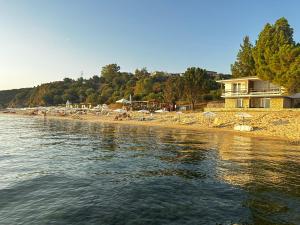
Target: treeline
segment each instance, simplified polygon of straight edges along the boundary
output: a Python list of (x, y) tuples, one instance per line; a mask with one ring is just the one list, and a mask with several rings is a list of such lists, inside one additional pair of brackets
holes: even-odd
[(238, 53), (236, 62), (231, 67), (233, 77), (253, 76), (257, 76), (264, 80), (268, 80), (276, 84), (283, 86), (291, 93), (300, 92), (300, 43), (296, 43), (293, 38), (293, 28), (291, 28), (288, 22), (285, 18), (281, 18), (274, 24), (266, 24), (264, 28), (260, 33), (254, 45), (252, 45), (248, 36), (245, 37)]
[[(109, 64), (102, 68), (100, 76), (94, 76), (89, 79), (80, 78), (76, 80), (70, 78), (66, 78), (62, 81), (43, 84), (32, 89), (24, 90), (19, 93), (10, 101), (9, 105), (13, 107), (36, 106), (47, 106), (65, 104), (67, 100), (73, 103), (90, 103), (94, 105), (106, 103), (107, 104), (113, 103), (122, 98), (127, 98), (131, 95), (133, 100), (152, 100), (174, 104), (178, 101), (185, 101), (191, 104), (193, 109), (195, 104), (200, 101), (218, 99), (220, 95), (219, 85), (215, 80), (216, 77), (212, 76), (204, 69), (192, 67), (187, 69), (183, 74), (171, 74), (164, 72), (149, 73), (146, 68), (138, 69), (133, 73), (121, 72), (120, 67), (116, 64)], [(223, 79), (227, 76), (220, 74), (217, 79)]]
[(6, 90), (0, 91), (0, 109), (3, 108), (8, 107), (9, 105), (12, 101), (13, 100), (19, 103), (20, 99), (27, 99), (31, 94), (31, 90), (32, 92), (33, 88), (22, 88), (20, 89), (16, 89)]

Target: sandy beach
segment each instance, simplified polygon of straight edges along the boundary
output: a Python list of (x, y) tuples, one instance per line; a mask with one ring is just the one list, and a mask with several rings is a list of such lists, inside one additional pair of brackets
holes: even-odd
[[(116, 121), (116, 113), (110, 113), (106, 115), (90, 113), (79, 115), (47, 115), (47, 118), (54, 119), (59, 119), (76, 120), (100, 123), (113, 123), (144, 126), (157, 126), (176, 129), (189, 129), (213, 132), (230, 132), (242, 135), (285, 140), (296, 144), (300, 144), (300, 111), (296, 110), (294, 111), (254, 112), (246, 112), (253, 117), (244, 120), (244, 121), (236, 116), (236, 112), (216, 112), (216, 115), (212, 118), (205, 117), (202, 112), (190, 112), (182, 113), (170, 112), (164, 113), (144, 114), (136, 112), (129, 112), (130, 118), (121, 118)], [(249, 132), (232, 130), (235, 124), (243, 124), (252, 126), (254, 130)], [(24, 111), (21, 115), (28, 115)], [(21, 113), (17, 113), (14, 115), (18, 115)]]

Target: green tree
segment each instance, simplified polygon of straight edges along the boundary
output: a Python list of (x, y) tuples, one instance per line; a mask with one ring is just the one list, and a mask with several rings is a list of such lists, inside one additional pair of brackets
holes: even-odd
[(235, 63), (231, 65), (232, 76), (236, 78), (239, 77), (251, 76), (255, 76), (256, 75), (255, 66), (255, 62), (252, 53), (253, 45), (252, 45), (248, 36), (246, 36), (243, 40), (243, 44), (239, 47), (241, 48), (238, 53), (237, 55), (237, 59)]
[(148, 68), (144, 67), (141, 69), (136, 69), (134, 75), (134, 76), (138, 79), (146, 78), (146, 77), (150, 76), (150, 74), (147, 69)]
[(196, 109), (195, 108), (195, 104), (201, 97), (201, 96), (209, 91), (210, 79), (211, 79), (208, 75), (206, 71), (206, 70), (199, 68), (191, 67), (193, 68), (188, 68), (185, 72), (183, 76), (184, 82), (184, 92), (187, 99), (190, 103), (192, 107), (192, 110)]
[(182, 80), (180, 76), (170, 76), (165, 83), (165, 87), (163, 93), (163, 95), (165, 102), (174, 104), (173, 105), (173, 108), (176, 103), (182, 96), (183, 84)]
[(120, 74), (120, 66), (119, 66), (116, 64), (110, 64), (108, 65), (107, 65), (103, 67), (102, 66), (101, 76), (104, 77), (107, 82), (112, 82), (113, 79)]
[(266, 24), (262, 32), (260, 33), (257, 41), (253, 51), (257, 74), (261, 79), (268, 80), (279, 85), (286, 87), (289, 92), (293, 92), (300, 89), (298, 85), (299, 75), (298, 69), (300, 66), (299, 62), (300, 52), (300, 47), (294, 42), (293, 37), (293, 30), (290, 26), (288, 22), (285, 18), (279, 18), (274, 25)]

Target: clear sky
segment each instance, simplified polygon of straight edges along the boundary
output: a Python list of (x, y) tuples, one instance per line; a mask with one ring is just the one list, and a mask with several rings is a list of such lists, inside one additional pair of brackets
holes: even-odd
[(286, 17), (295, 31), (294, 35), (295, 41), (300, 41), (300, 1), (266, 0), (163, 0), (18, 0), (0, 0), (0, 90), (14, 88), (34, 86), (44, 82), (60, 80), (66, 77), (78, 78), (83, 73), (83, 77), (89, 77), (100, 73), (101, 67), (110, 63), (116, 63), (120, 65), (122, 71), (133, 71), (137, 68), (147, 67), (149, 71), (159, 70), (173, 72), (183, 72), (188, 66), (198, 66), (206, 69), (224, 73), (230, 73), (230, 64), (234, 62), (240, 44), (245, 35), (249, 35), (253, 43), (263, 27), (267, 22), (273, 23), (282, 16)]

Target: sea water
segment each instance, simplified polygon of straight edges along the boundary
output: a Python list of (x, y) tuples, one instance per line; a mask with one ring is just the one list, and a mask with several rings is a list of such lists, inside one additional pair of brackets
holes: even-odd
[(298, 143), (292, 143), (282, 140), (272, 140), (247, 137), (231, 134), (153, 127), (106, 124), (4, 115), (0, 115), (0, 225), (35, 224), (138, 224), (179, 224), (300, 224), (300, 147)]

